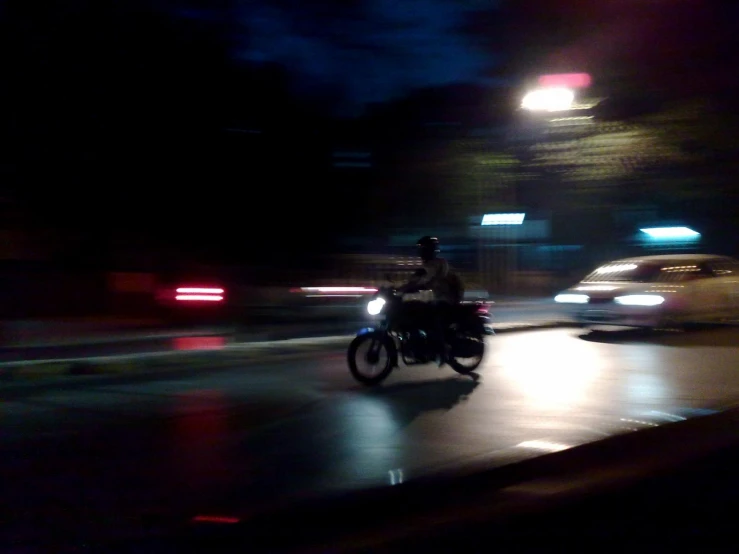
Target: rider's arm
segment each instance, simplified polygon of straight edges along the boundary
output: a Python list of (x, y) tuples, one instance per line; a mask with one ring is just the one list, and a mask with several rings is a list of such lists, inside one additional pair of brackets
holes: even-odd
[(423, 268), (419, 268), (413, 275), (408, 282), (397, 289), (401, 293), (415, 292), (421, 289), (425, 283), (427, 279), (427, 271)]

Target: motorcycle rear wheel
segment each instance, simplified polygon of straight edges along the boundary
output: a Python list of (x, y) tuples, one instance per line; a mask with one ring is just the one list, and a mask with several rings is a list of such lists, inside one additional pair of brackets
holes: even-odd
[[(479, 341), (479, 354), (475, 356), (463, 358), (459, 355), (455, 356), (455, 350), (453, 346), (450, 348), (448, 363), (453, 370), (460, 374), (465, 375), (469, 374), (476, 370), (480, 365), (484, 357), (485, 351), (485, 344), (484, 337), (480, 336), (468, 336), (460, 337), (463, 340), (473, 340), (477, 342)], [(471, 363), (461, 363), (458, 359), (471, 360)]]

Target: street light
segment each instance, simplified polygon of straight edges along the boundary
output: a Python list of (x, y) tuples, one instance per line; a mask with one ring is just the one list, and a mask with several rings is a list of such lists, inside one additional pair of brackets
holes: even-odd
[(550, 112), (563, 111), (567, 111), (571, 109), (575, 98), (575, 94), (571, 89), (560, 87), (553, 87), (549, 88), (541, 88), (528, 92), (524, 97), (521, 104), (521, 108), (532, 111), (546, 111)]

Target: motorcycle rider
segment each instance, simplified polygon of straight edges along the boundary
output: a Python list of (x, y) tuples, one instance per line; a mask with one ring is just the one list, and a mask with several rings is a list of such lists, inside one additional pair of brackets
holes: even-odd
[(440, 251), (440, 243), (438, 238), (427, 235), (419, 239), (416, 244), (423, 265), (406, 284), (398, 288), (399, 293), (414, 292), (426, 289), (433, 291), (434, 301), (430, 305), (431, 316), (434, 322), (429, 332), (431, 341), (437, 353), (439, 366), (443, 365), (448, 358), (448, 346), (444, 339), (444, 325), (448, 320), (452, 307), (461, 301), (459, 290), (454, 290), (451, 272), (447, 261), (438, 255)]

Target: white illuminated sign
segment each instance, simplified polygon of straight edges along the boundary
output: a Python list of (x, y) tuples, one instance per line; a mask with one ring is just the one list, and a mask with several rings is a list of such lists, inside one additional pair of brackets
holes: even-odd
[(640, 230), (646, 234), (651, 238), (656, 239), (698, 239), (701, 235), (699, 233), (687, 227), (662, 227), (658, 228), (645, 228)]
[(482, 219), (481, 226), (495, 225), (520, 225), (523, 223), (526, 213), (500, 213), (498, 214), (485, 214)]

